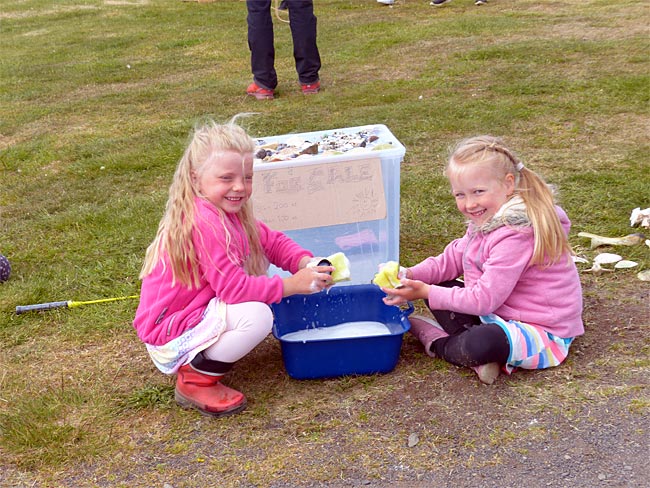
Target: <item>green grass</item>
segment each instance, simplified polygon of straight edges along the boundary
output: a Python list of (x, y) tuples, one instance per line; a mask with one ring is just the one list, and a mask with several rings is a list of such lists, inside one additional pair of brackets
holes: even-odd
[[(224, 485), (268, 486), (271, 480), (313, 482), (346, 479), (378, 480), (470, 465), (477, 467), (501, 462), (499, 457), (480, 458), (482, 441), (514, 447), (512, 425), (496, 416), (477, 432), (445, 421), (482, 410), (466, 403), (472, 397), (499, 407), (528, 404), (526, 414), (578, 416), (584, 407), (621, 395), (632, 415), (648, 415), (647, 393), (634, 390), (639, 373), (648, 372), (647, 347), (632, 348), (635, 336), (623, 336), (601, 363), (589, 337), (565, 366), (547, 374), (514, 376), (492, 390), (479, 389), (471, 375), (427, 357), (407, 339), (397, 371), (386, 376), (303, 382), (287, 379), (276, 344), (271, 338), (240, 364), (229, 382), (249, 395), (250, 405), (244, 414), (214, 423), (178, 409), (173, 402), (173, 382), (156, 371), (131, 327), (135, 300), (40, 314), (13, 315), (15, 305), (60, 300), (80, 300), (137, 294), (142, 257), (157, 228), (173, 172), (195, 121), (211, 117), (221, 122), (240, 112), (257, 112), (243, 123), (254, 137), (382, 123), (408, 148), (401, 170), (401, 261), (407, 266), (439, 251), (465, 228), (441, 174), (449, 147), (462, 138), (484, 132), (502, 136), (529, 166), (559, 188), (561, 202), (574, 222), (570, 241), (577, 251), (593, 257), (579, 231), (616, 236), (630, 233), (629, 218), (632, 208), (650, 206), (648, 123), (650, 87), (646, 5), (641, 1), (571, 0), (547, 3), (529, 0), (495, 0), (480, 9), (463, 0), (433, 10), (426, 1), (400, 0), (390, 9), (369, 0), (325, 0), (316, 2), (324, 88), (318, 96), (305, 97), (298, 91), (288, 25), (276, 25), (278, 98), (264, 104), (243, 95), (250, 78), (244, 1), (224, 0), (203, 4), (174, 0), (88, 1), (1, 0), (0, 13), (0, 252), (11, 259), (13, 276), (0, 286), (0, 451), (7, 484), (24, 476), (40, 486), (78, 486), (89, 466), (111, 486), (151, 486), (164, 480), (178, 487), (195, 485), (197, 475), (220, 476)], [(628, 303), (619, 289), (643, 289), (634, 273), (650, 266), (647, 246), (614, 250), (639, 263), (638, 269), (593, 278), (586, 300), (590, 307), (604, 306), (603, 296), (647, 312), (638, 302)], [(603, 376), (611, 368), (633, 383), (627, 388), (610, 388)], [(115, 467), (137, 458), (137, 484)], [(531, 440), (559, 434), (549, 424), (547, 430), (527, 427)], [(405, 440), (412, 431), (420, 432), (419, 448), (408, 451)], [(596, 330), (600, 310), (588, 309), (589, 326)], [(387, 467), (408, 464), (405, 474), (397, 475)], [(454, 444), (473, 455), (459, 460)], [(341, 448), (338, 461), (323, 454)], [(418, 388), (430, 388), (436, 395), (423, 395)]]

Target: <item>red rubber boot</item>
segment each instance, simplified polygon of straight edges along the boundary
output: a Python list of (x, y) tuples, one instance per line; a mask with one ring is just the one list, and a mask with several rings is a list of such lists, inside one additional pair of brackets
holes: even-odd
[(220, 383), (222, 376), (214, 376), (201, 373), (195, 370), (189, 365), (184, 365), (179, 369), (175, 391), (175, 400), (182, 408), (193, 408), (205, 415), (217, 417), (233, 414), (244, 410), (246, 406), (246, 398), (242, 393)]

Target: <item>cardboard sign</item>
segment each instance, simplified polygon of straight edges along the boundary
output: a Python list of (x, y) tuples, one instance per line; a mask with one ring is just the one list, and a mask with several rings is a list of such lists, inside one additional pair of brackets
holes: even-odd
[(252, 200), (256, 217), (273, 229), (283, 231), (352, 223), (386, 218), (386, 204), (382, 176), (381, 162), (379, 158), (344, 161), (330, 163), (299, 165), (289, 167), (273, 168), (272, 163), (256, 165)]

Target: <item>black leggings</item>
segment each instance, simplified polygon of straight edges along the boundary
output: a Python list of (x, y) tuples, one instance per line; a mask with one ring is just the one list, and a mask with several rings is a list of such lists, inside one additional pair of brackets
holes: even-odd
[[(496, 324), (483, 324), (477, 316), (442, 310), (431, 310), (427, 301), (425, 300), (426, 305), (449, 336), (435, 341), (431, 347), (431, 351), (437, 356), (453, 364), (460, 366), (472, 367), (494, 362), (504, 365), (509, 357), (510, 347), (506, 333)], [(455, 280), (441, 283), (437, 285), (445, 287), (464, 286), (462, 282)]]

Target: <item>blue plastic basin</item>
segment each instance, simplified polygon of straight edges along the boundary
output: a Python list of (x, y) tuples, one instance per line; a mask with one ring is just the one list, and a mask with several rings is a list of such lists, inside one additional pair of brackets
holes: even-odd
[[(296, 379), (306, 379), (327, 378), (349, 375), (359, 375), (391, 372), (398, 361), (404, 333), (411, 327), (407, 317), (414, 311), (412, 305), (405, 309), (384, 304), (382, 299), (385, 295), (376, 285), (369, 285), (334, 286), (330, 291), (307, 295), (296, 295), (283, 299), (280, 303), (271, 305), (274, 315), (273, 335), (280, 341), (284, 365), (289, 376)], [(318, 340), (302, 342), (284, 341), (282, 335), (314, 327), (327, 327), (354, 321), (374, 321), (384, 323), (390, 331), (389, 335)]]

